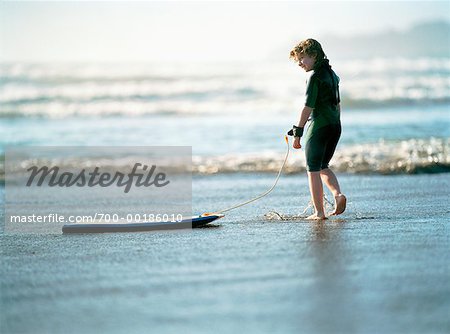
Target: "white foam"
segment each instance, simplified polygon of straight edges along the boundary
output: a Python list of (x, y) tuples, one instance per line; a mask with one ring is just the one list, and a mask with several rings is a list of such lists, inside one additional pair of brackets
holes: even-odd
[[(102, 64), (0, 64), (0, 115), (36, 115), (52, 117), (63, 117), (69, 115), (100, 115), (117, 114), (128, 115), (160, 113), (202, 113), (209, 114), (274, 113), (298, 109), (302, 104), (305, 88), (306, 75), (294, 64), (287, 62), (282, 64), (272, 63), (204, 65), (198, 64)], [(360, 107), (376, 104), (439, 102), (450, 102), (450, 59), (397, 59), (350, 60), (332, 63), (341, 78), (341, 96), (345, 106), (356, 104)]]
[[(424, 172), (428, 173), (450, 171), (450, 139), (429, 138), (431, 139), (413, 139), (396, 142), (387, 142), (382, 140), (377, 143), (347, 146), (340, 147), (331, 161), (330, 167), (339, 172), (359, 173), (395, 174)], [(213, 157), (202, 157), (198, 156), (193, 158), (194, 172), (208, 174), (242, 172), (267, 172), (274, 173), (278, 171), (284, 158), (283, 153), (267, 152), (263, 154), (228, 155)], [(297, 154), (290, 157), (285, 167), (284, 172), (289, 174), (305, 171), (305, 159), (303, 154)]]

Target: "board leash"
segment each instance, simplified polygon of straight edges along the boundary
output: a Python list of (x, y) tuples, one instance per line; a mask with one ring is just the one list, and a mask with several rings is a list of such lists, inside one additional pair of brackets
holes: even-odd
[(277, 176), (273, 185), (265, 192), (261, 194), (256, 197), (241, 203), (235, 205), (231, 207), (210, 213), (205, 213), (200, 216), (206, 216), (220, 214), (230, 211), (248, 204), (260, 199), (268, 194), (273, 191), (273, 190), (276, 186), (281, 175), (283, 169), (287, 161), (290, 151), (288, 136), (286, 134), (285, 136), (285, 140), (287, 145), (287, 149), (285, 157), (283, 163), (278, 172)]

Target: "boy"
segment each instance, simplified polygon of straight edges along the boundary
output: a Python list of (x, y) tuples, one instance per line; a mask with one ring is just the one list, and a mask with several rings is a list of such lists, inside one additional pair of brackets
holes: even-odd
[(341, 134), (340, 111), (339, 78), (331, 68), (319, 42), (313, 39), (308, 39), (297, 44), (290, 53), (290, 58), (297, 62), (306, 72), (314, 71), (307, 83), (306, 98), (305, 105), (301, 113), (299, 123), (287, 133), (294, 136), (293, 148), (301, 149), (300, 139), (303, 135), (303, 129), (310, 116), (312, 120), (305, 135), (305, 151), (309, 184), (311, 194), (315, 210), (313, 214), (306, 219), (319, 220), (326, 219), (323, 203), (323, 181), (335, 197), (335, 209), (329, 215), (338, 215), (344, 212), (346, 207), (346, 198), (341, 192), (337, 178), (328, 165), (333, 155)]

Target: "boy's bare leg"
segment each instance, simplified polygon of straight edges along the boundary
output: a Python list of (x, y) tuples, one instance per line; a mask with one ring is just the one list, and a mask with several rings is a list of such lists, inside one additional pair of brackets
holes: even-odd
[(320, 172), (320, 176), (322, 180), (332, 193), (334, 197), (340, 194), (340, 187), (337, 179), (335, 175), (332, 171), (331, 169), (327, 168), (326, 169), (322, 169)]
[(341, 192), (339, 184), (337, 179), (335, 175), (331, 169), (327, 168), (320, 171), (320, 175), (321, 179), (332, 193), (335, 199), (335, 210), (329, 214), (332, 215), (336, 215), (340, 214), (344, 212), (346, 208), (346, 197)]
[(308, 177), (310, 189), (311, 197), (312, 197), (315, 210), (314, 214), (306, 218), (308, 219), (314, 220), (327, 219), (324, 212), (323, 201), (323, 187), (320, 172), (308, 172)]

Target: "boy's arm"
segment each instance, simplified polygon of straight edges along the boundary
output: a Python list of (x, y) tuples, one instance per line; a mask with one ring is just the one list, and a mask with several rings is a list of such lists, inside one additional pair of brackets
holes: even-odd
[(303, 133), (304, 127), (310, 116), (313, 110), (313, 108), (306, 106), (305, 106), (302, 111), (300, 117), (300, 119), (297, 126), (294, 125), (293, 127), (287, 134), (294, 137), (295, 140), (299, 140), (302, 137)]
[(301, 113), (297, 129), (294, 125), (293, 133), (294, 137), (293, 147), (296, 149), (300, 149), (302, 147), (300, 141), (303, 134), (303, 130), (305, 125), (309, 118), (313, 109), (313, 108), (306, 106), (305, 105)]
[(303, 128), (308, 120), (313, 110), (314, 109), (307, 106), (305, 106), (302, 111), (300, 117), (300, 119), (298, 123), (298, 127)]

